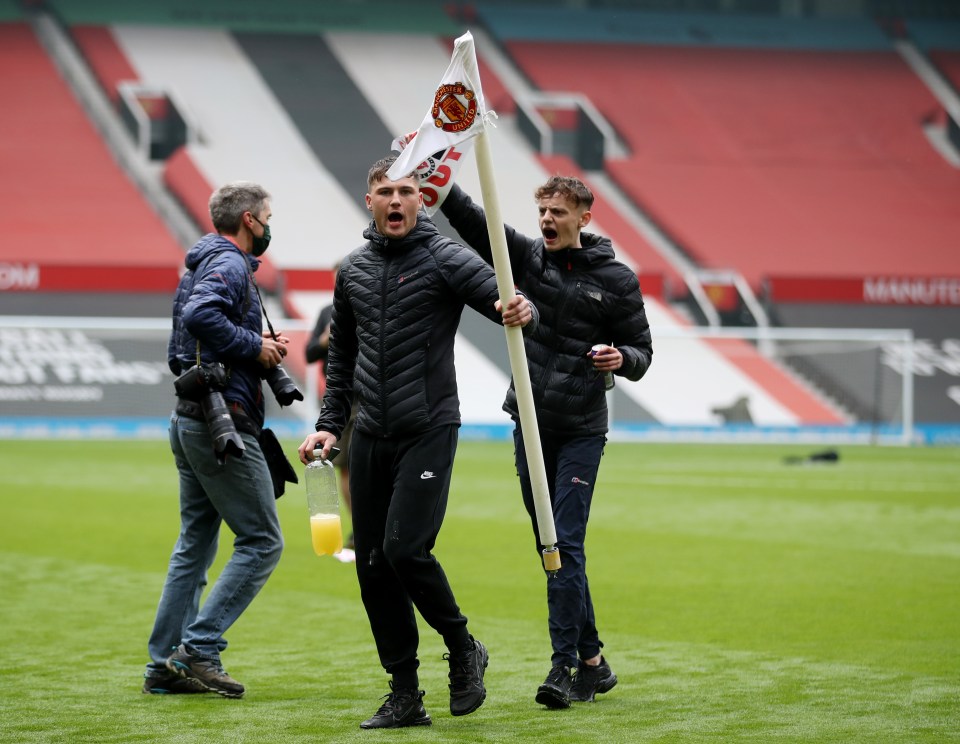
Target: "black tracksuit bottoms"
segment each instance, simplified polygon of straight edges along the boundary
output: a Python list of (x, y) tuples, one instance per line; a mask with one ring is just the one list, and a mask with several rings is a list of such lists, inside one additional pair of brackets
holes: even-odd
[(355, 429), (350, 447), (350, 477), (357, 572), (362, 598), (383, 668), (393, 676), (395, 686), (411, 687), (417, 684), (419, 634), (414, 609), (442, 636), (449, 650), (456, 652), (468, 644), (467, 618), (462, 614), (442, 568), (432, 552), (444, 518), (458, 436), (458, 426), (454, 424), (435, 428), (409, 437), (377, 438)]

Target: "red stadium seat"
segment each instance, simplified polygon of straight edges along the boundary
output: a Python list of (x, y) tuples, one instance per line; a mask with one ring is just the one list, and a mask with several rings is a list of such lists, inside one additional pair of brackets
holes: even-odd
[(0, 246), (0, 260), (8, 264), (37, 266), (39, 280), (32, 290), (173, 290), (183, 259), (183, 249), (114, 159), (28, 25), (21, 23), (0, 24), (0, 68), (13, 73), (0, 76), (0, 95), (6, 108), (0, 122), (4, 177), (0, 183), (0, 198), (6, 206), (5, 237)]
[(562, 44), (526, 41), (508, 43), (509, 52), (534, 83), (547, 90), (556, 85), (556, 60), (561, 53), (581, 62), (564, 70), (564, 86), (587, 95), (627, 140), (632, 152), (628, 159), (606, 163), (609, 173), (632, 198), (706, 268), (738, 269), (757, 290), (766, 274), (848, 276), (866, 272), (922, 275), (960, 274), (960, 259), (955, 236), (960, 233), (960, 174), (935, 152), (924, 136), (921, 122), (939, 107), (932, 95), (893, 51), (803, 51), (641, 46), (630, 44)]

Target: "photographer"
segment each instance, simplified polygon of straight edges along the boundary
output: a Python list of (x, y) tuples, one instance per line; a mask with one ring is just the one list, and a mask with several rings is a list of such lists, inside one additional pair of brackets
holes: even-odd
[[(170, 422), (170, 441), (179, 474), (181, 529), (171, 559), (148, 648), (151, 660), (146, 670), (143, 692), (171, 694), (214, 691), (225, 697), (241, 698), (245, 688), (224, 671), (219, 655), (228, 647), (224, 635), (265, 584), (280, 559), (283, 544), (272, 478), (259, 441), (264, 420), (262, 379), (276, 369), (286, 353), (287, 337), (263, 334), (261, 303), (253, 276), (270, 241), (271, 196), (261, 187), (248, 181), (223, 185), (209, 200), (210, 215), (217, 234), (207, 234), (187, 253), (185, 273), (175, 294), (167, 363), (177, 378), (178, 403)], [(216, 556), (221, 521), (235, 534), (233, 552), (201, 609), (198, 604), (207, 580), (207, 573)]]

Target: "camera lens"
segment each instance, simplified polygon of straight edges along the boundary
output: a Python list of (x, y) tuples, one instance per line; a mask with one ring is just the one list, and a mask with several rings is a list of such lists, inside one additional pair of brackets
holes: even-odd
[(222, 394), (218, 392), (212, 392), (201, 398), (201, 408), (208, 427), (216, 456), (219, 463), (223, 464), (228, 455), (242, 458), (245, 446), (235, 426)]
[(293, 381), (282, 367), (278, 366), (271, 369), (264, 374), (264, 378), (268, 383), (279, 406), (290, 406), (294, 400), (301, 400), (305, 399)]

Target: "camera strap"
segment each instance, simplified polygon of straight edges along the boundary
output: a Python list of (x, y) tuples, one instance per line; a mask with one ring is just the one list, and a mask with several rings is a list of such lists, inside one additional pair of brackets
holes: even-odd
[(249, 264), (246, 264), (249, 281), (247, 288), (247, 302), (245, 306), (244, 315), (245, 316), (250, 304), (250, 284), (252, 284), (256, 292), (263, 316), (266, 321), (268, 329), (273, 340), (277, 340), (277, 336), (267, 313), (266, 307), (262, 299), (257, 282), (249, 268)]
[[(251, 284), (256, 292), (260, 306), (262, 315), (265, 320), (272, 339), (277, 342), (278, 338), (270, 320), (257, 283), (252, 272), (249, 267), (249, 263), (246, 264), (248, 279), (247, 294), (248, 302), (245, 307), (244, 316), (249, 308), (249, 303), (250, 297), (249, 288)], [(282, 348), (280, 352), (286, 352)]]
[[(200, 342), (198, 338), (196, 341), (196, 364), (198, 367), (202, 366)], [(229, 379), (231, 372), (231, 368), (229, 364), (223, 364), (226, 372), (227, 379)]]

